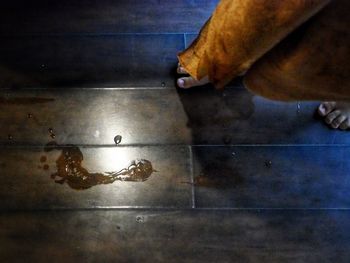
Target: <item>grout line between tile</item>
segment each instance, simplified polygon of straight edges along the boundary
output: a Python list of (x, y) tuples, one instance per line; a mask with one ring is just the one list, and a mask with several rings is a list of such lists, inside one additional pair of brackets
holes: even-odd
[[(79, 90), (85, 91), (90, 90), (111, 90), (111, 91), (115, 90), (119, 91), (128, 90), (164, 90), (168, 92), (170, 90), (176, 90), (176, 86), (164, 86), (166, 87), (158, 86), (124, 86), (106, 85), (102, 87), (98, 87), (95, 85), (90, 86), (86, 85), (84, 86), (69, 86), (63, 87), (65, 86), (59, 87), (60, 86), (52, 87), (48, 86), (28, 87), (22, 87), (18, 89), (8, 88), (9, 87), (4, 88), (0, 88), (0, 92), (18, 92), (38, 90), (39, 91), (55, 91), (60, 90), (58, 91), (67, 90), (65, 91), (72, 90), (76, 91)], [(229, 86), (225, 89), (228, 90), (234, 90), (241, 89), (241, 87), (237, 86)]]
[(167, 91), (175, 89), (175, 87), (167, 86), (168, 87), (154, 86), (138, 86), (134, 87), (122, 86), (118, 87), (112, 86), (108, 87), (99, 87), (89, 86), (81, 87), (77, 86), (59, 87), (48, 87), (42, 86), (40, 87), (23, 87), (20, 89), (15, 90), (12, 88), (2, 88), (1, 87), (0, 92), (5, 92), (3, 91), (10, 92), (8, 91), (18, 92), (38, 90), (39, 91), (55, 91), (60, 90), (58, 91), (66, 90), (64, 91), (73, 90), (75, 91), (80, 90), (84, 90), (82, 91), (91, 90), (116, 90), (120, 91), (127, 90), (167, 90)]
[(191, 206), (193, 209), (196, 208), (195, 190), (194, 179), (194, 160), (193, 155), (192, 146), (187, 146), (189, 147), (190, 169), (190, 173), (191, 191)]
[[(125, 144), (121, 145), (109, 144), (85, 144), (77, 143), (67, 142), (58, 146), (63, 147), (69, 148), (73, 144), (78, 147), (85, 148), (121, 148), (154, 147), (191, 147), (191, 152), (193, 148), (211, 148), (220, 147), (224, 148), (237, 147), (271, 147), (311, 147), (350, 147), (350, 144), (242, 144), (220, 145), (209, 144), (207, 145), (200, 145), (178, 144), (164, 144), (160, 143), (140, 144), (134, 143), (136, 144)], [(45, 144), (18, 144), (14, 141), (13, 144), (0, 143), (0, 148), (41, 148), (45, 147)]]
[(299, 208), (295, 207), (285, 207), (287, 208), (279, 207), (261, 207), (263, 208), (255, 207), (200, 207), (192, 208), (180, 207), (144, 206), (97, 206), (93, 207), (88, 207), (84, 208), (80, 207), (75, 208), (73, 207), (56, 207), (48, 208), (8, 209), (0, 209), (0, 213), (19, 212), (46, 212), (81, 211), (255, 211), (259, 212), (266, 211), (346, 211), (346, 212), (350, 211), (350, 208), (344, 207), (322, 207), (318, 208), (312, 207), (304, 207)]
[[(117, 36), (129, 36), (136, 35), (136, 36), (140, 35), (144, 36), (151, 35), (149, 36), (160, 35), (180, 35), (184, 34), (183, 30), (182, 32), (134, 32), (114, 33), (110, 32), (94, 33), (44, 33), (22, 34), (5, 34), (0, 36), (0, 39), (5, 38), (16, 38), (37, 37), (101, 37), (106, 36), (104, 37), (112, 36), (110, 37)], [(186, 34), (194, 34), (192, 35), (199, 34), (196, 32), (186, 32)]]

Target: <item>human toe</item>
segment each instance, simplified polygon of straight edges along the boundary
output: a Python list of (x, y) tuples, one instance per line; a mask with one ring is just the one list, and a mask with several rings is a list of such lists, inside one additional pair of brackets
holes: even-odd
[(339, 125), (339, 129), (343, 130), (344, 131), (350, 128), (350, 119), (347, 119), (344, 121)]
[(323, 104), (322, 102), (318, 108), (318, 112), (320, 116), (325, 116), (329, 114), (334, 108), (335, 107), (335, 103), (333, 102), (323, 102)]
[(197, 86), (198, 85), (198, 81), (191, 77), (182, 77), (184, 78), (179, 78), (177, 81), (178, 86), (181, 88), (186, 88), (184, 89), (189, 88), (195, 86)]
[(330, 124), (342, 113), (338, 110), (336, 110), (330, 113), (326, 116), (325, 121), (328, 124)]
[(177, 80), (177, 83), (178, 87), (183, 88), (185, 88), (185, 81), (181, 78)]
[(345, 115), (341, 114), (333, 120), (331, 124), (331, 127), (335, 129), (339, 128), (339, 126), (348, 118)]

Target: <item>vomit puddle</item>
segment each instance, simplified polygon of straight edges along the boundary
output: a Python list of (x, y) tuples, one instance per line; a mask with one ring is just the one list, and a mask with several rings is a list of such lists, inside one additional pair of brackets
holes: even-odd
[[(118, 171), (95, 173), (90, 172), (82, 165), (84, 157), (79, 147), (72, 145), (59, 145), (55, 142), (48, 143), (44, 149), (45, 153), (56, 149), (62, 152), (56, 161), (56, 166), (57, 172), (51, 174), (51, 178), (58, 184), (67, 184), (72, 188), (78, 190), (84, 190), (97, 185), (106, 184), (110, 184), (116, 181), (121, 181), (142, 182), (147, 180), (155, 171), (150, 161), (143, 159), (132, 161), (128, 167)], [(48, 157), (44, 156), (41, 156), (40, 161), (41, 163), (45, 163)], [(44, 170), (49, 170), (47, 165)]]

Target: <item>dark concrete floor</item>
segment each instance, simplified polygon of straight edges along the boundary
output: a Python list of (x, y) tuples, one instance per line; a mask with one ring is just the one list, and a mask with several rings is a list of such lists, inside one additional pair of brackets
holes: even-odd
[[(319, 102), (290, 103), (274, 102), (252, 95), (236, 80), (222, 93), (207, 87), (184, 91), (175, 89), (176, 53), (189, 44), (218, 1), (114, 1), (109, 0), (72, 3), (67, 0), (50, 4), (37, 0), (31, 3), (20, 1), (5, 2), (0, 4), (0, 73), (0, 262), (272, 262), (350, 262), (350, 221), (349, 170), (350, 137), (348, 133), (328, 129), (313, 113)], [(121, 138), (115, 143), (118, 134)]]

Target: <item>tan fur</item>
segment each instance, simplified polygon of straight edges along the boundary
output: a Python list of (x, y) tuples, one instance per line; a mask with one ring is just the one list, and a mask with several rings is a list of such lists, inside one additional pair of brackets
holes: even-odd
[(192, 76), (198, 80), (208, 75), (211, 82), (218, 88), (224, 87), (230, 80), (246, 71), (255, 62), (267, 52), (275, 46), (292, 31), (322, 9), (330, 0), (222, 0), (218, 5), (215, 11), (202, 30), (199, 36), (189, 48), (179, 54), (178, 57), (181, 64)]
[(349, 14), (350, 6), (350, 1), (346, 0), (333, 0), (330, 4), (287, 38), (279, 45), (270, 51), (249, 70), (245, 78), (245, 85), (255, 93), (271, 99), (280, 100), (350, 100), (350, 32), (349, 34), (350, 18)]

